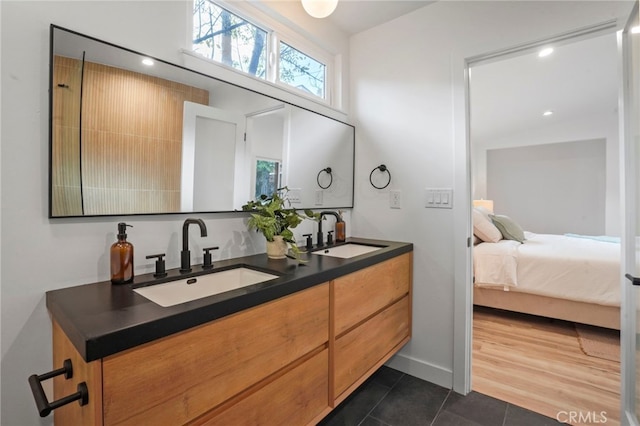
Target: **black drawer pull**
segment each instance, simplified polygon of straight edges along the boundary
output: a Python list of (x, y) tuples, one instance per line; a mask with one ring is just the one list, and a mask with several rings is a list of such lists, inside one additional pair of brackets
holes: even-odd
[(77, 392), (50, 403), (48, 401), (41, 382), (48, 379), (64, 374), (66, 379), (71, 379), (73, 375), (72, 360), (68, 359), (63, 362), (63, 367), (41, 375), (32, 374), (28, 379), (35, 402), (40, 416), (45, 417), (49, 415), (51, 411), (65, 405), (77, 400), (81, 406), (88, 404), (88, 389), (85, 382), (79, 383), (77, 387)]

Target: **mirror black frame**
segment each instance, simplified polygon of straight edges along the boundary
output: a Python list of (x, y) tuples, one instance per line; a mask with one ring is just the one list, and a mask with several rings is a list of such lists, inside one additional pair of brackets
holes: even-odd
[(228, 213), (242, 212), (240, 210), (198, 211), (157, 212), (129, 213), (90, 214), (74, 215), (53, 215), (53, 157), (54, 153), (53, 146), (54, 121), (53, 117), (54, 95), (54, 31), (59, 30), (119, 49), (123, 50), (129, 53), (149, 58), (157, 62), (224, 83), (234, 87), (290, 105), (345, 125), (353, 129), (353, 150), (351, 185), (351, 195), (350, 204), (341, 206), (328, 205), (314, 206), (295, 206), (296, 209), (344, 209), (353, 208), (355, 195), (355, 126), (334, 118), (282, 99), (201, 72), (131, 49), (62, 27), (54, 24), (50, 24), (49, 69), (49, 97), (48, 101), (49, 111), (48, 125), (49, 129), (49, 148), (48, 175), (49, 185), (48, 214), (50, 219), (127, 216), (147, 216), (189, 214)]

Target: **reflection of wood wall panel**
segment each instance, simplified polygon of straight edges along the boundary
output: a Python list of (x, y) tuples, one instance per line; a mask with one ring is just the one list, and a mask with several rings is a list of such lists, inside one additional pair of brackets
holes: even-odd
[[(52, 215), (82, 215), (80, 184), (79, 133), (80, 89), (81, 73), (80, 62), (72, 59), (55, 56), (54, 60), (53, 85), (52, 138), (57, 141), (52, 152)], [(59, 83), (66, 87), (58, 87)]]
[(82, 125), (82, 138), (83, 182), (85, 214), (110, 214), (164, 212), (178, 212), (180, 208), (180, 183), (183, 113), (184, 100), (208, 105), (209, 93), (205, 90), (170, 81), (103, 65), (85, 62)]
[(189, 86), (141, 74), (92, 63), (87, 63), (85, 70), (85, 109), (83, 115), (83, 131), (87, 133), (83, 141), (83, 161), (87, 162), (84, 177), (84, 189), (91, 192), (93, 205), (87, 202), (85, 210), (87, 214), (110, 213), (177, 212), (180, 208), (180, 181), (183, 110), (184, 101), (208, 103), (208, 92)]

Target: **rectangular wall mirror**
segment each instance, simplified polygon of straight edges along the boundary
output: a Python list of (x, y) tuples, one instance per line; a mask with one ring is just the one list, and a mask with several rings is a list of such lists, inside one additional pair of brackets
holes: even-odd
[(78, 33), (51, 25), (50, 76), (50, 217), (222, 212), (240, 210), (242, 205), (262, 194), (271, 194), (276, 187), (288, 186), (293, 208), (353, 208), (355, 130), (353, 126), (266, 95)]

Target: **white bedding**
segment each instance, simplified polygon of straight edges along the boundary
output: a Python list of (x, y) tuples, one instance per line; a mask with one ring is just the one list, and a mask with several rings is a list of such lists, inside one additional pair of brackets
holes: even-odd
[(525, 232), (526, 241), (521, 244), (511, 240), (502, 240), (497, 243), (482, 243), (474, 247), (474, 269), (475, 285), (501, 288), (552, 297), (613, 306), (620, 306), (620, 244), (560, 235), (536, 234)]

